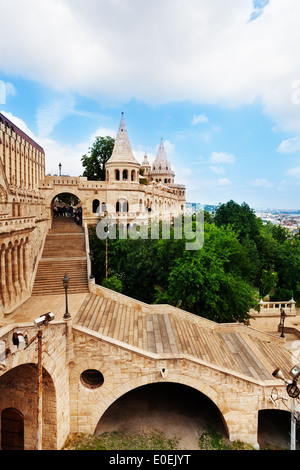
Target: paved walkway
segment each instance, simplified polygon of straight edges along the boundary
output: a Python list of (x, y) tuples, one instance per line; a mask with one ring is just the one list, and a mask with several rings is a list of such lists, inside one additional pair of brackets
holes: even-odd
[[(68, 308), (73, 320), (73, 326), (88, 330), (97, 337), (106, 339), (119, 344), (142, 351), (146, 354), (153, 354), (163, 357), (188, 357), (192, 359), (203, 361), (218, 368), (247, 376), (252, 379), (267, 381), (272, 379), (272, 373), (278, 365), (286, 375), (294, 364), (286, 343), (271, 340), (270, 336), (238, 324), (220, 325), (182, 311), (174, 312), (172, 307), (157, 308), (153, 305), (149, 312), (144, 312), (138, 302), (135, 306), (134, 301), (128, 304), (121, 295), (117, 300), (111, 300), (100, 295), (82, 293), (68, 295)], [(48, 312), (53, 312), (56, 321), (61, 321), (65, 312), (65, 294), (59, 295), (33, 296), (11, 314), (0, 321), (0, 327), (13, 324), (32, 323), (34, 319)], [(275, 331), (273, 336), (279, 338), (279, 334)], [(290, 338), (291, 345), (294, 338)]]
[[(29, 323), (40, 316), (48, 312), (54, 313), (55, 320), (61, 321), (65, 312), (65, 294), (60, 295), (54, 295), (34, 296), (32, 297), (19, 307), (11, 314), (0, 320), (0, 325), (2, 326), (14, 323)], [(68, 309), (73, 319), (88, 294), (84, 293), (81, 293), (79, 294), (68, 294)]]

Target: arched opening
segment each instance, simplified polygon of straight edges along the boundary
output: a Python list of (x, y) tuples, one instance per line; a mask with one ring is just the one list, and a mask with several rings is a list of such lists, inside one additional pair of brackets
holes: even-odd
[[(78, 225), (82, 225), (82, 205), (80, 199), (75, 195), (71, 193), (60, 193), (53, 198), (51, 204), (51, 209), (53, 217), (53, 221), (60, 219), (62, 216), (63, 218), (75, 221)], [(93, 203), (93, 213), (94, 211), (94, 201)]]
[[(265, 450), (269, 449), (276, 450), (286, 450), (290, 449), (291, 439), (291, 414), (289, 411), (279, 410), (260, 410), (258, 414), (258, 442), (260, 446), (260, 450)], [(297, 424), (296, 435), (296, 450), (300, 450), (300, 442), (299, 444), (300, 431)]]
[(2, 410), (1, 417), (1, 450), (24, 450), (24, 417), (22, 413), (18, 410), (13, 408), (7, 408)]
[[(15, 431), (18, 425), (19, 432), (24, 425), (24, 450), (35, 450), (37, 442), (37, 424), (38, 402), (39, 397), (38, 390), (38, 370), (37, 365), (29, 363), (17, 366), (3, 374), (0, 378), (0, 409), (1, 421), (4, 412), (5, 423), (4, 431), (8, 427), (16, 426)], [(43, 418), (42, 429), (43, 433), (42, 438), (42, 449), (55, 450), (57, 446), (56, 398), (54, 383), (48, 372), (43, 367), (43, 405), (42, 412)], [(16, 412), (10, 414), (8, 421), (6, 409), (13, 409), (20, 413), (16, 423), (13, 423), (11, 417), (16, 418), (17, 416)], [(4, 442), (7, 442), (8, 435), (4, 435)], [(1, 426), (1, 447), (3, 435)], [(21, 422), (21, 415), (23, 418), (23, 426)]]
[(80, 380), (81, 378), (81, 383), (86, 387), (92, 389), (99, 388), (104, 382), (104, 378), (101, 372), (95, 369), (87, 369), (81, 373)]
[(136, 179), (136, 174), (135, 170), (132, 170), (131, 173), (131, 181), (135, 181)]
[(116, 203), (116, 212), (123, 213), (127, 213), (129, 210), (129, 205), (127, 200), (123, 199), (119, 199)]
[(118, 181), (120, 180), (120, 172), (117, 168), (115, 171), (115, 180)]
[(146, 385), (137, 388), (127, 393), (114, 402), (103, 415), (96, 426), (95, 433), (97, 435), (107, 432), (120, 431), (131, 433), (159, 431), (164, 433), (167, 438), (180, 438), (180, 445), (182, 449), (197, 450), (199, 445), (198, 440), (202, 433), (211, 428), (213, 428), (227, 440), (228, 436), (222, 416), (218, 408), (207, 396), (192, 388), (182, 384), (165, 382)]
[(100, 204), (99, 200), (95, 199), (94, 201), (93, 199), (92, 208), (93, 213), (99, 213), (100, 209)]
[(128, 179), (128, 172), (125, 168), (123, 171), (123, 181), (127, 181)]

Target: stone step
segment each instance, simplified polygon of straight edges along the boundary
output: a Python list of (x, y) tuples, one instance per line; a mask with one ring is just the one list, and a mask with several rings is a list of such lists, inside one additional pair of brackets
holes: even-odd
[(69, 293), (74, 293), (89, 292), (87, 273), (87, 263), (85, 247), (85, 239), (82, 227), (78, 226), (73, 219), (65, 217), (58, 217), (53, 219), (52, 226), (46, 238), (42, 257), (39, 263), (34, 283), (32, 295), (38, 295), (61, 294), (65, 292), (62, 283), (62, 279), (66, 271), (70, 280), (68, 290)]

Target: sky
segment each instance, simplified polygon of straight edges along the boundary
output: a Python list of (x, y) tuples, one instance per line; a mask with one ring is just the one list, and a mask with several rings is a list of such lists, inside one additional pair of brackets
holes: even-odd
[(44, 148), (46, 156), (46, 174), (58, 174), (58, 164), (62, 163), (62, 173), (77, 176), (82, 174), (81, 157), (88, 152), (97, 136), (116, 136), (123, 112), (133, 152), (141, 164), (145, 153), (152, 162), (162, 138), (175, 175), (175, 182), (186, 185), (187, 201), (208, 204), (225, 203), (231, 199), (240, 204), (245, 202), (253, 209), (300, 209), (300, 55), (300, 4), (299, 0), (39, 0), (0, 0), (0, 111)]

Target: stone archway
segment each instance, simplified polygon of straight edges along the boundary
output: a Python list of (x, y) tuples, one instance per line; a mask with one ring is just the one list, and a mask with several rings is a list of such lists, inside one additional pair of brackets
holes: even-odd
[(105, 432), (122, 431), (130, 433), (145, 432), (162, 432), (166, 438), (179, 439), (180, 448), (184, 449), (195, 450), (199, 449), (199, 436), (211, 427), (228, 439), (226, 426), (219, 410), (212, 400), (201, 392), (189, 386), (181, 384), (168, 382), (158, 382), (135, 388), (123, 395), (112, 404), (101, 417), (95, 429), (95, 434), (101, 434)]
[[(38, 376), (37, 365), (32, 363), (26, 363), (15, 367), (4, 373), (0, 378), (0, 416), (8, 408), (16, 410), (23, 416), (24, 422), (24, 450), (35, 450), (37, 442), (37, 420), (38, 398)], [(42, 449), (55, 450), (57, 441), (56, 402), (56, 397), (54, 383), (49, 373), (43, 368), (43, 430)]]
[(77, 195), (71, 192), (60, 192), (53, 197), (50, 204), (51, 208), (51, 213), (52, 217), (61, 216), (75, 217), (75, 213), (80, 213), (80, 218), (82, 218), (82, 205), (81, 201)]
[(1, 450), (24, 450), (24, 417), (22, 413), (18, 410), (14, 408), (6, 408), (2, 410), (1, 417), (1, 431), (0, 446)]
[[(289, 450), (291, 442), (291, 414), (288, 410), (268, 409), (259, 410), (258, 417), (258, 441), (261, 450), (269, 449), (284, 450)], [(300, 450), (300, 443), (299, 441), (300, 431), (297, 424), (296, 435), (296, 450)]]

